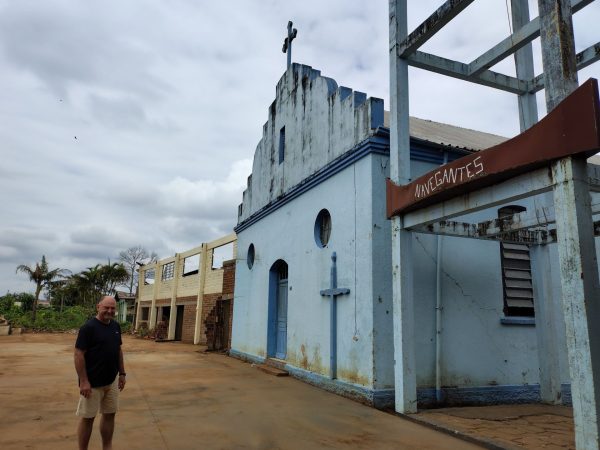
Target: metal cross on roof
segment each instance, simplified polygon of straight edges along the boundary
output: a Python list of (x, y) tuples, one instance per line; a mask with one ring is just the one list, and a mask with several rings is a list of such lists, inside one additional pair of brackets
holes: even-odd
[(297, 35), (297, 28), (292, 28), (293, 22), (289, 21), (287, 26), (288, 34), (286, 38), (284, 39), (284, 43), (282, 48), (282, 52), (287, 54), (287, 68), (291, 67), (291, 61), (292, 41)]
[(330, 340), (330, 378), (334, 380), (337, 376), (337, 296), (351, 293), (349, 288), (337, 288), (337, 277), (336, 252), (333, 252), (331, 257), (332, 261), (330, 276), (330, 287), (331, 288), (319, 291), (322, 296), (330, 297), (331, 301), (330, 306), (330, 331), (331, 335)]

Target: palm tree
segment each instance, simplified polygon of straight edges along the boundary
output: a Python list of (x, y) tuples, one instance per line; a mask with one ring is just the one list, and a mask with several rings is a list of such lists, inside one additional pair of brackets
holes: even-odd
[(114, 294), (116, 286), (121, 284), (125, 282), (129, 279), (129, 273), (122, 263), (113, 263), (111, 264), (109, 259), (108, 264), (100, 266), (101, 279), (103, 284), (102, 289), (103, 292), (109, 294)]
[(36, 284), (35, 295), (32, 311), (32, 320), (35, 321), (38, 301), (39, 300), (39, 296), (43, 288), (47, 287), (53, 280), (65, 276), (68, 272), (67, 270), (58, 268), (50, 270), (47, 263), (44, 255), (43, 254), (41, 262), (36, 264), (34, 269), (26, 265), (19, 265), (16, 269), (16, 273), (22, 272), (28, 275), (30, 280)]
[(83, 300), (83, 305), (93, 305), (103, 295), (114, 295), (116, 286), (128, 280), (129, 275), (125, 267), (120, 263), (111, 263), (108, 260), (108, 264), (98, 264), (70, 277), (70, 282)]

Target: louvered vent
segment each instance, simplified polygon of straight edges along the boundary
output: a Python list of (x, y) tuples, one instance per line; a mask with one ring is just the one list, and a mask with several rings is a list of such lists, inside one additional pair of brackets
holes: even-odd
[[(504, 298), (504, 312), (506, 316), (534, 316), (534, 303), (531, 268), (529, 249), (527, 245), (511, 243), (500, 243)], [(515, 206), (499, 209), (499, 218), (507, 218), (526, 209), (526, 208)]]

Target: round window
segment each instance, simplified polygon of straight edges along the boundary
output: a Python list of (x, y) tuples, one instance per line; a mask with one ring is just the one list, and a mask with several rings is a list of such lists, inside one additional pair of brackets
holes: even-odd
[(332, 225), (331, 216), (328, 210), (322, 209), (318, 214), (315, 222), (314, 231), (315, 240), (317, 245), (322, 248), (327, 246), (330, 238)]
[(249, 269), (253, 269), (252, 268), (254, 264), (255, 256), (255, 248), (253, 244), (251, 243), (248, 248), (247, 255), (247, 265)]

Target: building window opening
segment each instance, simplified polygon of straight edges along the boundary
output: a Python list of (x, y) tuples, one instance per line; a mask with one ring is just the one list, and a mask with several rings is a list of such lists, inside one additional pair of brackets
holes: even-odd
[[(534, 310), (534, 302), (530, 256), (529, 248), (526, 244), (516, 243), (500, 242), (501, 264), (503, 287), (504, 311), (505, 316), (510, 317), (518, 316), (523, 317), (532, 317), (535, 315)], [(506, 220), (514, 215), (527, 210), (526, 208), (516, 205), (512, 205), (498, 209), (498, 218)]]
[(253, 244), (251, 243), (248, 248), (247, 257), (247, 265), (249, 269), (253, 269), (252, 268), (254, 264), (255, 256), (255, 248)]
[(280, 129), (279, 142), (279, 164), (280, 164), (284, 161), (285, 153), (285, 126)]
[(315, 223), (314, 231), (315, 239), (317, 245), (322, 248), (326, 247), (330, 239), (331, 232), (332, 226), (331, 216), (328, 210), (322, 209), (318, 214)]
[(162, 266), (162, 273), (161, 280), (164, 281), (168, 280), (173, 279), (174, 275), (174, 268), (175, 264), (174, 262), (170, 262), (165, 264)]
[(184, 277), (196, 274), (198, 274), (199, 270), (200, 256), (201, 255), (197, 254), (184, 258), (183, 266), (183, 270), (182, 274)]
[(155, 278), (155, 270), (153, 269), (149, 269), (144, 271), (144, 285), (149, 285), (154, 284)]
[(212, 262), (212, 269), (220, 269), (223, 267), (223, 263), (234, 258), (234, 245), (232, 241), (230, 243), (217, 247), (213, 249)]
[(278, 280), (280, 281), (284, 281), (288, 279), (288, 265), (284, 263), (280, 264), (277, 270), (278, 276)]

